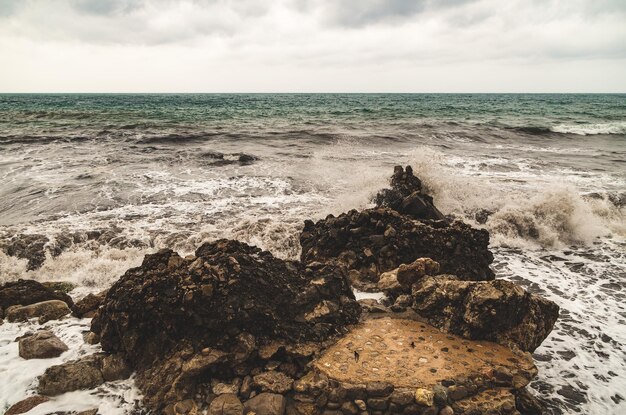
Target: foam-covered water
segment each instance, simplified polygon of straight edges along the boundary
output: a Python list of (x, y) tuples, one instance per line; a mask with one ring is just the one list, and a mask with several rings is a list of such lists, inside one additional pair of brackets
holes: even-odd
[[(0, 95), (0, 282), (22, 278), (76, 282), (75, 296), (106, 288), (130, 267), (138, 265), (145, 254), (166, 247), (189, 254), (204, 240), (235, 238), (254, 244), (285, 258), (299, 257), (298, 235), (305, 219), (317, 219), (368, 205), (375, 191), (385, 186), (395, 164), (411, 164), (442, 211), (489, 230), (498, 277), (512, 279), (558, 302), (563, 314), (550, 338), (536, 352), (540, 373), (532, 388), (549, 403), (551, 413), (619, 413), (625, 411), (626, 341), (624, 294), (626, 259), (626, 173), (626, 95), (118, 95), (30, 96)], [(34, 234), (47, 236), (45, 261), (40, 268), (28, 271), (28, 261), (5, 254), (14, 239)], [(9, 403), (32, 390), (32, 380), (44, 367), (30, 367), (12, 391), (0, 389), (0, 398)], [(132, 402), (130, 389), (120, 385), (117, 391), (89, 395), (110, 402)], [(0, 370), (19, 367), (12, 357), (0, 362)], [(3, 325), (1, 330), (8, 340), (20, 326)], [(70, 319), (55, 330), (65, 330), (67, 324), (84, 324)], [(87, 346), (75, 344), (75, 354)]]

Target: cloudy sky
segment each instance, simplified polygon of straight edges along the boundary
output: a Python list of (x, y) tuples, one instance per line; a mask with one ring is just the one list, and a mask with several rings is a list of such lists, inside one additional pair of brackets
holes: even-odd
[(0, 92), (626, 92), (626, 0), (234, 0), (0, 0)]

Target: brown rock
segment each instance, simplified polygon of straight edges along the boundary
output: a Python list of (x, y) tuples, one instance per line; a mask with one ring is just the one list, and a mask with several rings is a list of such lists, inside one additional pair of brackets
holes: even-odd
[(284, 396), (278, 394), (268, 393), (262, 393), (244, 403), (244, 410), (249, 412), (251, 411), (258, 415), (283, 415), (285, 412), (286, 404), (286, 400)]
[(229, 393), (220, 395), (213, 400), (210, 405), (208, 411), (208, 415), (242, 415), (244, 409), (243, 405), (235, 394), (227, 394)]
[(435, 275), (439, 273), (440, 267), (439, 263), (429, 258), (419, 258), (409, 264), (401, 264), (398, 268), (396, 274), (398, 283), (404, 287), (410, 287), (421, 278), (427, 275)]
[(71, 306), (73, 303), (70, 296), (63, 292), (55, 291), (34, 280), (22, 280), (6, 283), (0, 286), (0, 308), (6, 311), (9, 306), (20, 305), (24, 306), (45, 301), (54, 300), (60, 300)]
[(25, 359), (43, 359), (57, 357), (59, 356), (68, 349), (67, 345), (61, 341), (58, 337), (51, 332), (46, 330), (41, 330), (33, 335), (21, 338), (19, 341), (19, 356)]
[(559, 307), (553, 302), (525, 291), (514, 283), (503, 280), (484, 282), (474, 282), (460, 281), (444, 276), (425, 277), (413, 286), (412, 293), (414, 300), (413, 308), (419, 315), (428, 319), (429, 323), (447, 332), (463, 336), (469, 339), (488, 340), (520, 348), (525, 351), (534, 351), (549, 334), (558, 318)]
[(45, 302), (36, 303), (25, 306), (15, 306), (9, 307), (6, 311), (7, 320), (11, 322), (18, 321), (25, 321), (31, 318), (39, 318), (39, 323), (42, 324), (48, 321), (58, 319), (70, 313), (70, 310), (68, 306), (65, 302), (58, 300), (43, 301)]
[(68, 362), (62, 364), (49, 367), (39, 379), (39, 384), (37, 388), (38, 393), (49, 396), (55, 396), (66, 392), (83, 389), (91, 389), (103, 383), (104, 379), (100, 370), (102, 356), (90, 355), (79, 360)]
[(106, 295), (106, 290), (97, 294), (89, 294), (80, 300), (76, 302), (72, 308), (72, 314), (77, 317), (81, 318), (86, 318), (93, 317), (94, 312), (100, 307)]
[(253, 384), (264, 392), (270, 392), (283, 394), (291, 390), (294, 380), (281, 372), (273, 371), (268, 371), (253, 377)]
[(109, 355), (105, 356), (102, 360), (102, 365), (101, 369), (102, 375), (105, 381), (113, 381), (121, 379), (125, 379), (129, 377), (131, 373), (131, 371), (121, 355), (117, 354), (118, 355)]
[(12, 405), (5, 413), (5, 415), (16, 415), (28, 412), (33, 408), (42, 403), (46, 402), (50, 400), (47, 396), (35, 395), (22, 400)]

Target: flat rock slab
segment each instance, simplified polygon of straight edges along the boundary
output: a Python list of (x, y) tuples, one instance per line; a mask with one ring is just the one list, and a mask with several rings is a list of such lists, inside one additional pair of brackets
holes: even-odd
[(468, 379), (473, 379), (476, 384), (508, 384), (517, 387), (524, 387), (537, 372), (529, 353), (515, 352), (503, 346), (491, 342), (467, 340), (457, 336), (446, 334), (427, 324), (412, 320), (388, 318), (369, 319), (357, 326), (330, 348), (313, 364), (330, 378), (347, 383), (389, 382), (398, 387), (425, 388), (430, 389), (441, 382)]

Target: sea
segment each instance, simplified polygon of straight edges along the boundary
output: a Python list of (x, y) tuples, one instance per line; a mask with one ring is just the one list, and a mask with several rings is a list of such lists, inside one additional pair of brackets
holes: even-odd
[[(231, 237), (261, 247), (284, 259), (297, 259), (300, 252), (298, 237), (304, 221), (371, 206), (374, 193), (387, 185), (395, 165), (411, 165), (442, 212), (490, 232), (496, 277), (513, 281), (559, 304), (562, 313), (552, 333), (534, 353), (540, 375), (530, 384), (532, 393), (546, 403), (549, 414), (626, 414), (626, 94), (0, 94), (0, 283), (21, 278), (73, 282), (75, 298), (107, 288), (129, 268), (140, 264), (144, 255), (166, 247), (187, 255), (204, 241)], [(89, 327), (89, 320), (69, 319), (45, 324), (72, 346), (70, 352), (50, 361), (21, 361), (14, 338), (39, 327), (36, 323), (5, 323), (0, 326), (0, 411), (29, 394), (46, 367), (98, 349), (83, 343), (81, 333)], [(103, 414), (124, 414), (136, 407), (140, 396), (129, 381), (116, 381), (91, 391), (73, 392), (34, 409), (30, 414), (58, 408), (79, 409), (99, 404)], [(29, 270), (28, 261), (5, 254), (12, 237), (33, 234), (46, 236), (47, 259), (39, 269)]]

